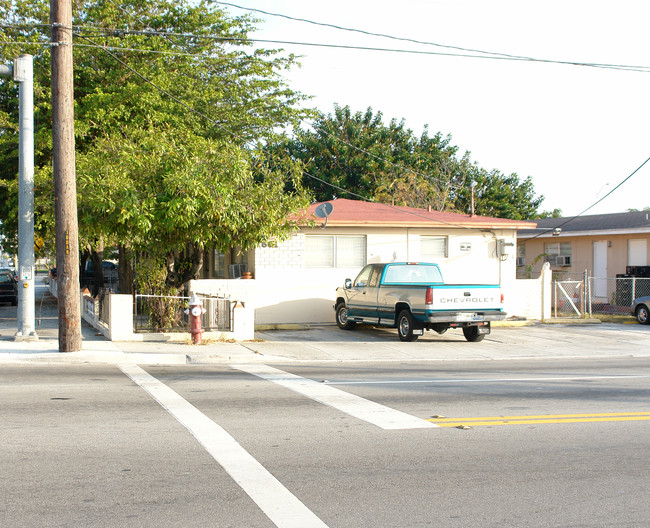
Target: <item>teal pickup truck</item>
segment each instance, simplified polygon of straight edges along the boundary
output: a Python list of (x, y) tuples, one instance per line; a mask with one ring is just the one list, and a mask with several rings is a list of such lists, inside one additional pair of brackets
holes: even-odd
[(498, 285), (450, 285), (444, 283), (439, 265), (431, 263), (387, 263), (366, 265), (354, 280), (346, 279), (344, 287), (337, 288), (334, 306), (338, 328), (350, 330), (358, 323), (397, 328), (400, 341), (415, 341), (427, 329), (442, 334), (450, 328), (461, 328), (467, 341), (480, 342), (490, 331), (490, 322), (505, 319), (506, 314), (503, 310), (503, 296)]

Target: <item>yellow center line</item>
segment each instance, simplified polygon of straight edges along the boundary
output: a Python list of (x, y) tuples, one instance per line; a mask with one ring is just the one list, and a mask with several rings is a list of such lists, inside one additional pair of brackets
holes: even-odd
[(650, 420), (650, 412), (638, 412), (634, 413), (605, 413), (583, 414), (547, 415), (515, 416), (481, 417), (449, 418), (432, 418), (427, 420), (441, 427), (458, 427), (463, 425), (472, 426), (505, 425), (567, 423), (605, 422), (626, 421), (646, 421)]

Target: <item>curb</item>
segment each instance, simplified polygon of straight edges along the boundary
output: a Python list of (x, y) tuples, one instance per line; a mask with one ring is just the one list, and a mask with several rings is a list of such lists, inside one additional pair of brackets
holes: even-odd
[(550, 319), (542, 320), (542, 324), (554, 325), (555, 324), (573, 324), (577, 325), (584, 324), (602, 324), (601, 320), (594, 318), (554, 318)]

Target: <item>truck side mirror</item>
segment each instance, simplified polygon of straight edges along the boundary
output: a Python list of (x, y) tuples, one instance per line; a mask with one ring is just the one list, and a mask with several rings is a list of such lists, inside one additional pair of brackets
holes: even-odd
[(351, 289), (352, 287), (352, 280), (348, 278), (344, 280), (346, 281), (345, 282), (344, 285), (346, 289)]

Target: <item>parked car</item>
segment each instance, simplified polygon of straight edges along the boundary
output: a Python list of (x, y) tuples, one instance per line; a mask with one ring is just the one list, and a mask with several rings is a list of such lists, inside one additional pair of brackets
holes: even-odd
[(5, 272), (3, 271), (9, 272), (13, 275), (16, 280), (18, 279), (17, 272), (15, 268), (11, 267), (2, 267), (1, 269), (0, 267), (0, 272)]
[(12, 306), (16, 306), (18, 302), (18, 285), (16, 279), (11, 271), (0, 271), (0, 302), (11, 302)]
[[(112, 280), (117, 280), (118, 272), (118, 264), (112, 261), (104, 260), (102, 264), (104, 280), (108, 282)], [(94, 273), (93, 262), (89, 259), (86, 263), (86, 267), (84, 272), (85, 278), (94, 278)]]
[(634, 300), (632, 306), (632, 313), (637, 319), (638, 323), (647, 325), (650, 324), (650, 317), (649, 313), (650, 301), (650, 296), (644, 296)]
[(461, 329), (466, 339), (471, 342), (478, 342), (491, 332), (491, 322), (504, 319), (507, 315), (503, 310), (503, 297), (499, 285), (446, 284), (437, 263), (386, 263), (368, 265), (361, 270), (355, 280), (346, 279), (345, 286), (337, 288), (334, 306), (337, 324), (341, 329), (350, 330), (359, 322), (379, 326), (387, 326), (397, 328), (400, 341), (414, 341), (427, 330), (433, 330), (441, 334), (452, 328)]

